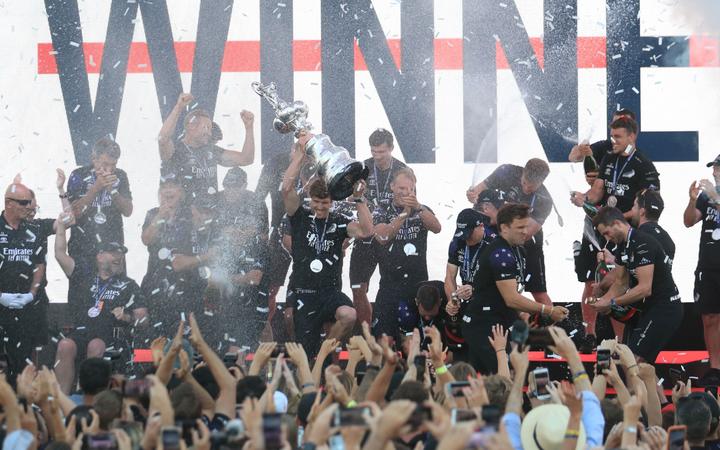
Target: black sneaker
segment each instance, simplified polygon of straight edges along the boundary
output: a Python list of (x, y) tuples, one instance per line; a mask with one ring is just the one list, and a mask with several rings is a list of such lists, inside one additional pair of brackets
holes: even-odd
[(596, 336), (591, 334), (587, 334), (584, 338), (581, 343), (579, 349), (580, 353), (585, 354), (592, 354), (596, 347)]
[(720, 369), (714, 368), (710, 368), (698, 381), (698, 385), (703, 387), (708, 386), (716, 386), (720, 385)]

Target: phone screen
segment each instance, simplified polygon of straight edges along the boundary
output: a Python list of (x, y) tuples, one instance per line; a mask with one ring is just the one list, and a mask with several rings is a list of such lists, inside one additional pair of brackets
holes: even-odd
[(162, 429), (162, 437), (163, 449), (170, 450), (180, 450), (180, 441), (182, 438), (182, 433), (180, 428), (176, 427), (166, 427)]
[(685, 426), (677, 427), (674, 426), (669, 428), (668, 433), (668, 450), (683, 450), (686, 434), (686, 430)]
[(610, 368), (611, 353), (609, 349), (597, 349), (597, 358), (596, 373), (600, 376), (603, 372), (603, 370), (609, 370)]
[(278, 450), (282, 448), (282, 414), (271, 413), (273, 414), (263, 414), (263, 420), (262, 425), (265, 444), (265, 449), (270, 450)]
[(542, 400), (549, 399), (550, 395), (546, 385), (549, 383), (549, 373), (547, 368), (538, 368), (533, 371), (536, 387), (535, 394), (537, 398)]
[(344, 427), (351, 426), (367, 427), (366, 416), (369, 412), (369, 408), (363, 407), (359, 407), (355, 408), (339, 409), (335, 411), (334, 426)]

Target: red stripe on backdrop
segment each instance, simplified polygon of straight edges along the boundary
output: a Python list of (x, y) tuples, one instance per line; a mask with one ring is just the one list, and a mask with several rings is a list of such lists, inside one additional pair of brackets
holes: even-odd
[[(222, 72), (260, 72), (260, 41), (227, 41), (222, 68)], [(720, 67), (720, 44), (717, 38), (698, 36), (690, 37), (690, 67)], [(434, 44), (435, 68), (439, 70), (461, 70), (463, 66), (462, 53), (463, 39), (436, 39)], [(579, 37), (578, 42), (578, 68), (604, 68), (606, 64), (605, 37)], [(321, 69), (321, 49), (319, 40), (296, 40), (293, 44), (293, 66), (295, 71), (317, 71)], [(128, 73), (150, 73), (152, 69), (146, 43), (134, 41), (131, 45), (128, 67)], [(52, 43), (38, 43), (38, 74), (57, 74), (57, 68)], [(194, 42), (176, 42), (175, 47), (180, 73), (191, 73), (195, 46)], [(99, 73), (104, 43), (89, 42), (83, 44), (86, 63), (88, 73)], [(396, 66), (400, 63), (400, 39), (389, 39), (388, 45)], [(531, 44), (542, 67), (543, 61), (543, 44), (541, 38), (530, 38)], [(502, 48), (502, 43), (497, 43), (498, 50), (496, 60), (498, 69), (508, 69), (509, 65)], [(359, 47), (355, 45), (355, 70), (368, 70)]]

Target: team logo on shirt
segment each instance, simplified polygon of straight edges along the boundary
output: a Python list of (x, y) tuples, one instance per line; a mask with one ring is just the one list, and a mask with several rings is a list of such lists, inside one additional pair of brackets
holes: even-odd
[(0, 232), (0, 244), (7, 244), (8, 242), (8, 236), (6, 233), (2, 232)]
[(30, 263), (30, 258), (33, 253), (33, 249), (29, 248), (3, 248), (3, 252), (4, 260), (10, 262), (23, 262)]

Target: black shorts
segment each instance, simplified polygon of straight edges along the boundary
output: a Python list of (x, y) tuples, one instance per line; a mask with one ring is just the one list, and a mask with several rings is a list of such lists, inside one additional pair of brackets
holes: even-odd
[(36, 346), (34, 333), (36, 324), (32, 320), (32, 316), (27, 309), (12, 310), (0, 305), (0, 335), (3, 339), (0, 344), (3, 353), (7, 354), (10, 361), (10, 369), (11, 373), (18, 373), (23, 369), (26, 364), (26, 360), (30, 357), (35, 346)]
[(654, 305), (646, 310), (639, 313), (625, 325), (623, 342), (632, 350), (634, 354), (639, 356), (649, 363), (654, 363), (659, 352), (663, 350), (682, 323), (683, 315), (683, 308), (679, 299), (673, 302), (662, 301), (665, 303)]
[(49, 337), (48, 302), (47, 296), (39, 293), (37, 300), (24, 307), (25, 319), (29, 325), (31, 323), (32, 335), (35, 347), (47, 346)]
[(402, 332), (400, 324), (399, 309), (400, 304), (413, 302), (416, 294), (416, 286), (412, 285), (404, 286), (393, 286), (381, 285), (378, 291), (373, 308), (373, 316), (372, 333), (376, 336), (386, 335), (393, 338), (398, 341)]
[(368, 283), (375, 271), (377, 265), (376, 252), (376, 246), (378, 245), (373, 238), (364, 240), (355, 239), (351, 255), (349, 272), (351, 285), (356, 289), (360, 283)]
[(525, 292), (535, 293), (547, 292), (546, 284), (545, 271), (544, 256), (542, 244), (525, 244), (526, 273)]
[(292, 260), (290, 255), (282, 245), (281, 238), (283, 237), (274, 229), (268, 242), (268, 248), (269, 264), (265, 276), (267, 280), (267, 284), (272, 288), (284, 285), (287, 274)]
[(695, 273), (694, 296), (694, 300), (698, 307), (700, 314), (716, 314), (720, 313), (720, 271), (716, 270), (711, 270), (697, 269)]
[(353, 306), (352, 301), (336, 287), (322, 290), (311, 290), (295, 288), (288, 296), (292, 298), (292, 304), (294, 304), (293, 320), (294, 324), (296, 341), (302, 344), (309, 358), (313, 358), (319, 351), (324, 335), (323, 324), (335, 321), (335, 314), (337, 309), (342, 306)]
[(597, 265), (597, 255), (598, 251), (584, 235), (581, 242), (576, 240), (573, 244), (574, 266), (578, 281), (583, 283), (589, 281), (594, 281), (594, 275)]

